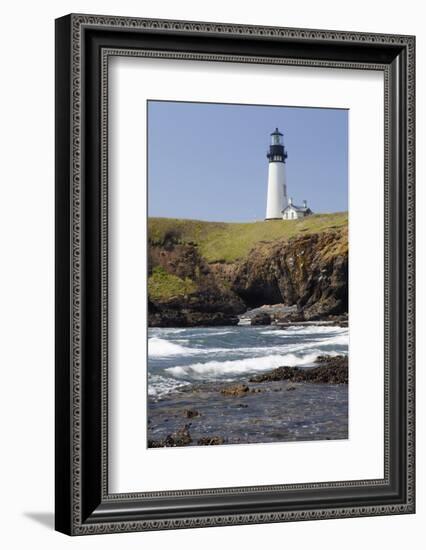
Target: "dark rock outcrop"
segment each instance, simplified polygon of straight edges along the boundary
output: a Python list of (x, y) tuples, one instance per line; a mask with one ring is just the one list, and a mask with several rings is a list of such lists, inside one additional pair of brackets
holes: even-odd
[(304, 314), (302, 310), (295, 310), (297, 311), (292, 311), (280, 314), (278, 314), (275, 318), (277, 324), (288, 324), (302, 322), (306, 320)]
[(225, 388), (221, 390), (222, 395), (228, 396), (237, 397), (244, 395), (249, 392), (249, 388), (247, 385), (243, 384), (239, 384)]
[(257, 314), (251, 319), (250, 324), (254, 326), (259, 325), (270, 325), (272, 320), (271, 321), (271, 317), (268, 313), (264, 312), (263, 313), (259, 313)]
[[(237, 265), (233, 271), (227, 270), (226, 274), (231, 290), (237, 294), (249, 308), (267, 304), (282, 303), (289, 306), (296, 305), (298, 312), (294, 312), (292, 321), (307, 320), (317, 320), (332, 315), (339, 315), (347, 312), (348, 304), (348, 254), (347, 231), (341, 229), (337, 231), (330, 230), (322, 233), (296, 237), (289, 240), (270, 243), (260, 243), (252, 250), (247, 259)], [(220, 266), (216, 266), (216, 270), (220, 273)]]
[(150, 327), (183, 327), (206, 326), (232, 326), (238, 324), (239, 320), (237, 315), (228, 314), (220, 312), (212, 312), (194, 311), (185, 307), (180, 310), (164, 307), (160, 307), (158, 311), (154, 313), (149, 312), (148, 317)]
[(167, 435), (167, 437), (163, 440), (158, 441), (154, 440), (148, 440), (148, 448), (172, 447), (189, 446), (192, 442), (192, 438), (189, 432), (190, 424), (187, 424), (182, 428), (176, 431), (175, 433)]
[(305, 382), (335, 384), (348, 384), (348, 358), (345, 356), (319, 356), (315, 362), (320, 366), (307, 368), (283, 366), (268, 372), (251, 377), (249, 381), (255, 383), (281, 381), (285, 380), (293, 382)]
[(200, 416), (200, 415), (199, 411), (191, 409), (186, 409), (183, 411), (183, 415), (188, 419)]
[(152, 274), (154, 268), (161, 268), (165, 273), (183, 280), (190, 281), (194, 288), (191, 292), (174, 294), (169, 292), (162, 295), (149, 296), (148, 303), (148, 321), (150, 327), (177, 327), (237, 325), (239, 321), (238, 315), (247, 310), (244, 302), (233, 292), (224, 286), (222, 281), (216, 279), (209, 266), (199, 253), (196, 246), (192, 244), (176, 244), (167, 240), (167, 245), (159, 246), (149, 245), (149, 275)]
[(204, 437), (200, 438), (197, 442), (197, 444), (202, 446), (211, 445), (220, 445), (224, 443), (225, 441), (223, 437), (219, 436), (214, 436), (210, 437)]

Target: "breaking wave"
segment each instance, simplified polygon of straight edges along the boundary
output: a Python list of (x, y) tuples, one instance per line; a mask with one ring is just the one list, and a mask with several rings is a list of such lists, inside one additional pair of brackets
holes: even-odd
[(153, 337), (148, 340), (148, 350), (149, 356), (154, 357), (167, 357), (167, 356), (184, 354), (191, 350), (183, 346), (166, 340), (161, 338)]
[(223, 328), (153, 329), (148, 340), (148, 391), (150, 398), (157, 400), (179, 389), (180, 386), (199, 381), (203, 382), (226, 381), (243, 379), (257, 372), (266, 371), (282, 366), (314, 366), (316, 358), (320, 355), (348, 355), (349, 333), (348, 327), (314, 326), (298, 326), (281, 329), (259, 327), (253, 330), (242, 327), (238, 328)]
[[(348, 331), (337, 333), (327, 338), (316, 339), (314, 338), (302, 341), (300, 343), (294, 342), (286, 343), (284, 337), (282, 344), (274, 345), (254, 346), (239, 348), (227, 348), (189, 347), (157, 337), (153, 337), (148, 340), (148, 351), (149, 357), (154, 358), (169, 357), (185, 355), (189, 356), (196, 355), (208, 355), (213, 354), (226, 355), (230, 353), (239, 353), (242, 355), (264, 354), (266, 350), (276, 354), (292, 352), (301, 352), (306, 350), (317, 349), (319, 353), (322, 348), (333, 348), (337, 346), (344, 348), (341, 352), (343, 353), (347, 350), (349, 339)], [(181, 342), (187, 343), (189, 339), (181, 340)]]
[(305, 366), (313, 364), (320, 351), (316, 350), (315, 352), (301, 356), (295, 354), (279, 355), (272, 355), (225, 361), (211, 361), (203, 363), (199, 362), (191, 365), (170, 367), (164, 370), (178, 379), (207, 380), (216, 379), (220, 377), (226, 377), (245, 374), (253, 372), (268, 370), (282, 366)]
[[(148, 355), (152, 358), (170, 357), (172, 356), (187, 355), (208, 354), (225, 352), (230, 351), (224, 348), (192, 348), (157, 337), (148, 338)], [(187, 343), (188, 339), (179, 339), (179, 340)]]

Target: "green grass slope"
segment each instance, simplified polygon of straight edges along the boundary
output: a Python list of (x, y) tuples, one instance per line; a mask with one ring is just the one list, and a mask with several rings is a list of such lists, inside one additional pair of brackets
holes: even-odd
[(195, 291), (197, 287), (195, 283), (191, 279), (187, 278), (183, 279), (168, 273), (161, 267), (158, 266), (153, 269), (152, 275), (148, 278), (148, 293), (151, 300), (165, 300), (170, 299), (176, 296), (183, 296)]
[(327, 214), (316, 214), (303, 219), (290, 221), (276, 220), (245, 223), (229, 223), (167, 218), (148, 218), (148, 229), (149, 241), (155, 245), (161, 245), (170, 240), (177, 243), (193, 243), (197, 244), (203, 257), (209, 262), (224, 262), (229, 263), (246, 257), (252, 248), (259, 242), (272, 242), (276, 240), (287, 239), (303, 234), (307, 235), (334, 229), (347, 229), (348, 217), (347, 212)]

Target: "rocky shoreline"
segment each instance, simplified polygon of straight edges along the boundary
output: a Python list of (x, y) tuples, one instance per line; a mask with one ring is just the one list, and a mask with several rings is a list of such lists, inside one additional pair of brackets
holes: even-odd
[(239, 325), (262, 326), (271, 326), (279, 328), (294, 326), (308, 326), (312, 325), (321, 326), (333, 326), (348, 327), (348, 315), (345, 313), (338, 315), (331, 315), (325, 316), (319, 320), (306, 320), (303, 312), (296, 306), (286, 306), (282, 304), (274, 304), (272, 305), (266, 305), (248, 310), (239, 316)]
[(179, 391), (160, 400), (150, 399), (148, 403), (148, 448), (215, 445), (241, 443), (335, 439), (347, 439), (347, 407), (348, 361), (346, 356), (318, 356), (313, 366), (302, 368), (285, 366), (241, 380), (237, 383), (202, 383), (183, 386)]
[(269, 372), (254, 376), (249, 379), (250, 382), (267, 382), (285, 380), (296, 382), (325, 383), (332, 384), (348, 384), (348, 358), (345, 356), (318, 356), (316, 360), (320, 365), (316, 367), (307, 368), (291, 367), (286, 366), (280, 367)]

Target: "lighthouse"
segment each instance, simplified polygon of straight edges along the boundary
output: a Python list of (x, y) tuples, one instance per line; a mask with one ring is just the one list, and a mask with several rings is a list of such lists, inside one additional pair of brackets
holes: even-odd
[(288, 206), (286, 182), (286, 162), (287, 154), (283, 142), (283, 135), (277, 128), (271, 134), (271, 140), (267, 157), (269, 161), (267, 200), (266, 215), (265, 220), (279, 219), (283, 219), (283, 212)]

